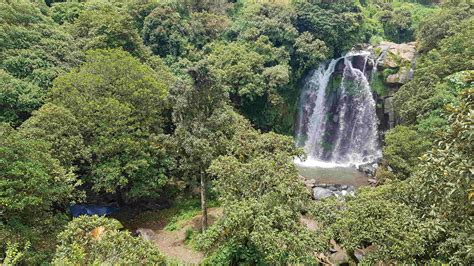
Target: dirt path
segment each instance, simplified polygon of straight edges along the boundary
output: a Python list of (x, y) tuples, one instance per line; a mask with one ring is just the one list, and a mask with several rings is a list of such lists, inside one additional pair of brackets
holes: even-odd
[[(201, 226), (201, 215), (198, 215), (189, 221), (180, 229), (173, 231), (164, 230), (165, 225), (161, 224), (156, 228), (151, 228), (155, 234), (154, 241), (160, 251), (166, 256), (186, 264), (199, 264), (204, 258), (204, 254), (185, 245), (186, 232), (190, 227), (194, 230), (200, 230)], [(209, 224), (212, 224), (216, 219), (222, 215), (222, 208), (210, 208), (208, 211)]]

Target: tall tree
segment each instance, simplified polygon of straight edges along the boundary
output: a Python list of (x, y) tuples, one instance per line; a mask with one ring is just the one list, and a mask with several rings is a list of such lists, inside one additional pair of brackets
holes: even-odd
[[(86, 149), (91, 155), (91, 160), (78, 170), (82, 177), (96, 192), (106, 192), (118, 195), (121, 200), (123, 195), (131, 199), (136, 199), (142, 197), (157, 197), (167, 178), (165, 172), (169, 163), (164, 147), (165, 138), (162, 134), (162, 111), (166, 106), (165, 98), (168, 92), (166, 76), (164, 81), (153, 69), (143, 64), (128, 53), (118, 49), (113, 50), (97, 50), (88, 52), (86, 62), (69, 73), (56, 79), (49, 97), (49, 102), (68, 110), (62, 115), (67, 117), (69, 112), (72, 116), (71, 119), (76, 120)], [(37, 119), (44, 112), (40, 112)]]
[(54, 235), (65, 218), (57, 211), (65, 208), (70, 201), (78, 199), (79, 194), (75, 190), (76, 186), (80, 184), (75, 175), (68, 169), (61, 166), (59, 161), (51, 156), (49, 142), (24, 138), (17, 130), (2, 122), (0, 126), (0, 228), (0, 257), (5, 258), (5, 250), (15, 246), (26, 247), (31, 246), (28, 250), (28, 255), (23, 258), (25, 264), (39, 264), (44, 261), (48, 261), (50, 253), (54, 247)]
[(78, 46), (85, 50), (94, 49), (120, 48), (138, 57), (143, 58), (147, 57), (149, 53), (145, 47), (138, 31), (134, 26), (132, 17), (124, 10), (111, 1), (92, 1), (85, 4), (84, 10), (80, 12), (73, 22), (66, 27), (77, 42)]
[(240, 127), (249, 126), (242, 117), (233, 112), (231, 108), (226, 105), (228, 100), (226, 91), (211, 71), (207, 62), (201, 61), (188, 71), (192, 79), (191, 85), (185, 82), (180, 83), (173, 93), (174, 101), (174, 105), (173, 118), (176, 125), (176, 129), (174, 133), (174, 138), (177, 145), (177, 152), (178, 168), (180, 175), (186, 178), (191, 182), (200, 182), (202, 210), (203, 214), (202, 225), (204, 231), (207, 227), (207, 207), (206, 203), (208, 183), (210, 177), (206, 170), (214, 158), (225, 153), (228, 147), (228, 142)]

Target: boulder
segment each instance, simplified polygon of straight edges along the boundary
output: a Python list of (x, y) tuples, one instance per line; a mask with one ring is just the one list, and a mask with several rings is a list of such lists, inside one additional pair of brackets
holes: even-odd
[(358, 166), (358, 170), (361, 172), (362, 172), (369, 176), (374, 176), (377, 168), (378, 168), (378, 164), (376, 163), (368, 163), (366, 164), (362, 164)]
[(368, 181), (369, 184), (374, 185), (377, 183), (377, 180), (373, 178), (369, 178)]
[(407, 64), (411, 64), (415, 58), (416, 54), (416, 42), (403, 43), (399, 44), (391, 42), (384, 41), (375, 47), (376, 50), (380, 50), (383, 58), (379, 61), (379, 66), (383, 68), (399, 68)]
[(313, 198), (316, 200), (320, 200), (333, 196), (334, 194), (331, 190), (324, 188), (320, 187), (317, 187), (313, 188)]
[(152, 241), (156, 238), (154, 231), (150, 229), (146, 228), (138, 228), (135, 232), (137, 235), (145, 240)]

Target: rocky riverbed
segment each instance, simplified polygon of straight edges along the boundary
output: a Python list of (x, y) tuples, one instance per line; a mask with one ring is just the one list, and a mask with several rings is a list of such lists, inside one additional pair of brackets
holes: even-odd
[(331, 197), (342, 198), (346, 196), (353, 196), (357, 193), (357, 188), (364, 186), (374, 186), (378, 183), (375, 177), (375, 171), (378, 166), (375, 162), (370, 164), (361, 165), (356, 168), (346, 168), (348, 170), (332, 168), (300, 168), (300, 177), (303, 182), (310, 192), (314, 200), (320, 200)]

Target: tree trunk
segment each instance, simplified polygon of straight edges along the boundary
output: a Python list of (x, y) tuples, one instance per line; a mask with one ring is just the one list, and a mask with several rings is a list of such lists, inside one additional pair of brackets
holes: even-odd
[(207, 229), (208, 225), (207, 209), (206, 194), (206, 185), (205, 175), (201, 173), (200, 182), (201, 180), (201, 199), (202, 219), (201, 218), (202, 225), (202, 230), (203, 232)]

